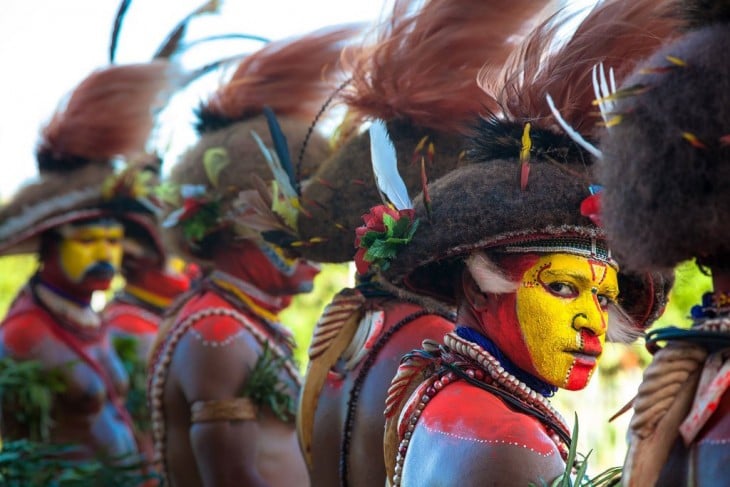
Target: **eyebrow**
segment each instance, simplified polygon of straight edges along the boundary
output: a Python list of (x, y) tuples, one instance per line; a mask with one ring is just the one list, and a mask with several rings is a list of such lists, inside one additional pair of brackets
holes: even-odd
[[(544, 274), (549, 276), (558, 278), (564, 276), (568, 276), (578, 281), (582, 284), (587, 285), (591, 285), (593, 284), (592, 280), (588, 278), (583, 274), (578, 273), (568, 270), (563, 271), (561, 270), (551, 270), (549, 269), (544, 271)], [(599, 289), (600, 289), (605, 293), (611, 293), (618, 296), (619, 291), (616, 286), (608, 286), (604, 285), (599, 285)]]

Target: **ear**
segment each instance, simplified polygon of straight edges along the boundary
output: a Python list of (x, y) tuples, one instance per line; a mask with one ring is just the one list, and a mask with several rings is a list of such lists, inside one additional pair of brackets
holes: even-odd
[(475, 311), (486, 311), (488, 299), (485, 293), (480, 290), (471, 273), (467, 267), (462, 274), (462, 286), (464, 295), (467, 301)]

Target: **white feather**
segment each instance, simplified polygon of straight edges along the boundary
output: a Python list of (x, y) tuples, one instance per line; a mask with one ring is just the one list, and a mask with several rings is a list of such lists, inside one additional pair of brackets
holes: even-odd
[(599, 109), (604, 122), (608, 122), (611, 114), (614, 110), (615, 103), (607, 98), (616, 93), (616, 83), (613, 68), (609, 68), (607, 79), (603, 63), (599, 63), (598, 65), (594, 65), (592, 71), (592, 78), (595, 96), (598, 101)]
[(602, 159), (602, 155), (601, 151), (584, 139), (581, 134), (571, 127), (562, 117), (557, 109), (551, 96), (547, 93), (546, 99), (551, 110), (557, 121), (571, 139), (582, 147), (598, 159)]
[(518, 285), (507, 277), (496, 264), (481, 251), (477, 251), (468, 256), (465, 262), (475, 282), (483, 293), (492, 294), (507, 294), (516, 291)]
[(633, 342), (643, 334), (634, 323), (632, 319), (624, 309), (618, 303), (610, 303), (608, 310), (608, 321), (607, 340), (616, 343), (624, 343), (628, 344)]
[(269, 149), (255, 131), (251, 131), (252, 136), (258, 145), (266, 160), (272, 172), (274, 179), (276, 180), (284, 195), (288, 199), (297, 197), (297, 194), (295, 190), (292, 186), (287, 173), (282, 166), (275, 152)]
[(381, 120), (374, 120), (369, 130), (372, 165), (376, 183), (380, 191), (395, 208), (399, 210), (412, 208), (412, 204), (405, 184), (398, 171), (396, 150), (389, 136), (385, 123)]

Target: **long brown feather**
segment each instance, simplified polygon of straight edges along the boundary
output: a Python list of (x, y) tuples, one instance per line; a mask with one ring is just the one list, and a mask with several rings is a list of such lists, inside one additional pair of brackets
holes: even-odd
[(241, 120), (260, 114), (264, 106), (270, 106), (277, 115), (285, 115), (311, 119), (318, 111), (322, 101), (334, 87), (333, 78), (339, 73), (338, 64), (340, 52), (347, 40), (355, 36), (361, 29), (355, 25), (323, 29), (297, 39), (280, 41), (269, 44), (240, 63), (229, 82), (222, 86), (201, 109), (201, 113), (233, 120)]
[(153, 124), (154, 111), (164, 103), (163, 93), (169, 86), (172, 70), (167, 62), (158, 61), (153, 63), (112, 66), (95, 71), (80, 83), (70, 96), (65, 105), (58, 109), (42, 132), (38, 152), (39, 170), (62, 170), (91, 161), (106, 161), (115, 156), (127, 156), (143, 150)]
[(508, 118), (519, 122), (529, 121), (541, 128), (557, 127), (546, 100), (546, 95), (550, 94), (563, 118), (577, 131), (590, 135), (596, 126), (599, 111), (591, 104), (595, 98), (591, 78), (592, 67), (600, 62), (614, 68), (618, 84), (631, 71), (637, 62), (650, 54), (676, 31), (679, 21), (678, 16), (669, 15), (675, 0), (608, 0), (597, 4), (569, 35), (568, 39), (555, 48), (568, 23), (576, 20), (575, 15), (562, 10), (533, 31), (499, 75), (487, 68), (481, 72), (479, 83), (488, 94), (498, 101)]
[(347, 104), (363, 116), (387, 119), (404, 118), (415, 124), (449, 133), (459, 132), (484, 109), (497, 110), (496, 103), (480, 90), (475, 81), (479, 69), (485, 63), (500, 66), (506, 61), (514, 46), (513, 42), (532, 27), (529, 22), (545, 7), (545, 2), (530, 0), (430, 0), (420, 9), (416, 9), (418, 0), (396, 0), (389, 22), (383, 26), (374, 46), (344, 53), (345, 64), (352, 71), (353, 81), (350, 89), (343, 96)]

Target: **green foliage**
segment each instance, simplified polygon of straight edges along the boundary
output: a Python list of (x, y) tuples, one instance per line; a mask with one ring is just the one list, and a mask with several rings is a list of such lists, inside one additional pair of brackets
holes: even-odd
[(79, 451), (77, 446), (69, 445), (53, 445), (37, 443), (26, 440), (7, 442), (0, 453), (0, 485), (11, 487), (44, 486), (53, 487), (137, 487), (147, 480), (160, 478), (155, 474), (143, 472), (144, 465), (136, 455), (129, 455), (114, 459), (71, 460), (68, 458)]
[[(593, 478), (589, 478), (587, 474), (588, 464), (588, 459), (591, 455), (592, 451), (585, 455), (578, 453), (577, 448), (579, 433), (579, 427), (577, 414), (575, 414), (574, 428), (571, 437), (571, 443), (566, 463), (566, 470), (549, 484), (541, 482), (541, 487), (584, 487), (611, 487), (619, 484), (621, 477), (621, 468), (617, 467), (611, 468), (599, 474)], [(537, 487), (535, 484), (531, 483), (529, 487)]]
[(199, 242), (215, 228), (219, 225), (221, 209), (220, 201), (215, 201), (202, 202), (196, 210), (194, 214), (185, 219), (182, 223), (183, 234), (187, 241), (193, 243)]
[(296, 414), (296, 401), (286, 384), (279, 377), (279, 371), (283, 370), (288, 357), (276, 356), (267, 343), (249, 375), (240, 396), (250, 398), (258, 407), (269, 407), (274, 414), (281, 420), (285, 422), (292, 421)]
[(148, 408), (146, 391), (147, 381), (146, 364), (140, 357), (139, 350), (139, 342), (135, 337), (121, 336), (114, 336), (112, 339), (112, 344), (124, 367), (128, 375), (130, 387), (126, 398), (125, 405), (139, 431), (144, 432), (151, 431), (151, 416)]
[(2, 409), (6, 412), (4, 416), (27, 437), (36, 441), (48, 441), (52, 425), (51, 412), (54, 395), (61, 393), (67, 388), (61, 369), (45, 370), (39, 361), (17, 361), (9, 357), (4, 357), (0, 362), (0, 388)]
[(14, 298), (22, 287), (34, 273), (38, 264), (36, 257), (32, 255), (18, 255), (12, 256), (0, 257), (0, 320), (4, 317)]
[(383, 233), (371, 230), (364, 234), (360, 243), (360, 247), (368, 249), (364, 256), (364, 260), (377, 266), (382, 270), (386, 270), (389, 266), (392, 259), (396, 257), (399, 250), (410, 242), (418, 227), (419, 220), (412, 221), (406, 216), (402, 216), (397, 220), (387, 214), (383, 214), (383, 222), (386, 229)]
[(691, 326), (690, 311), (691, 307), (701, 302), (703, 294), (712, 290), (712, 284), (711, 277), (702, 273), (694, 261), (686, 261), (678, 266), (675, 270), (675, 283), (672, 291), (670, 295), (669, 303), (666, 310), (660, 319), (656, 322), (652, 328), (659, 328), (667, 326), (677, 326), (685, 328)]

